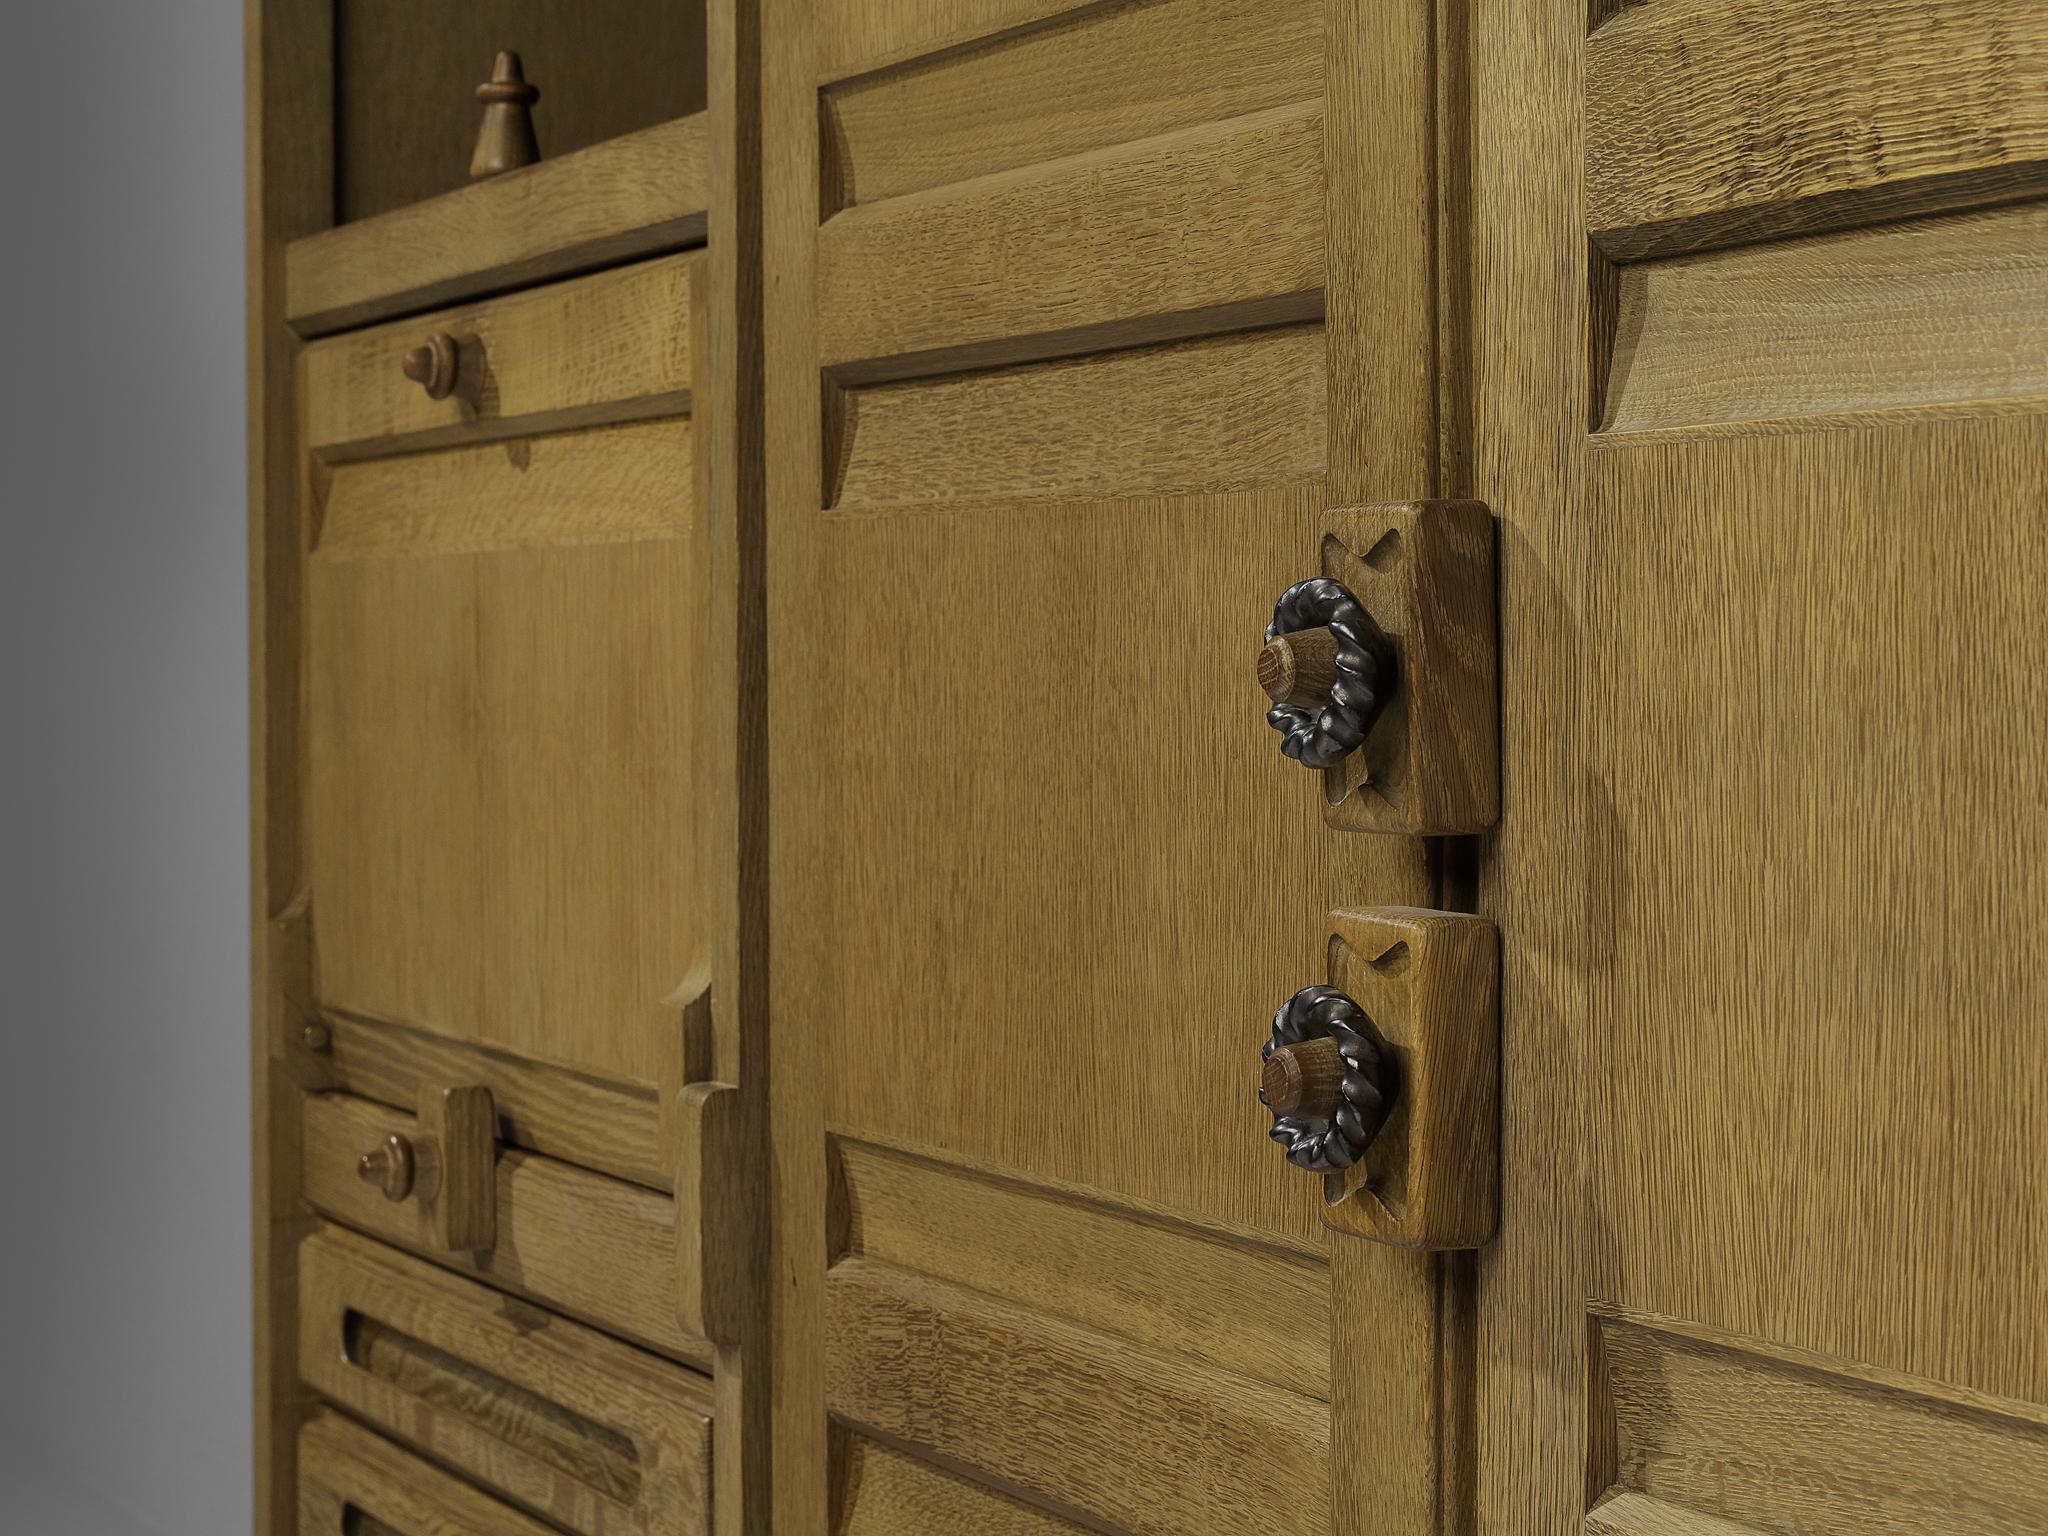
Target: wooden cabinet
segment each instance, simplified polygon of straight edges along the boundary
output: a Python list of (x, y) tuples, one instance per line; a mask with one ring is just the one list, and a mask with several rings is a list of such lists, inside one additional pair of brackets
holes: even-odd
[[(444, 24), (349, 0), (260, 0), (251, 25), (260, 1454), (268, 1529), (909, 1536), (913, 1533), (1529, 1532), (1629, 1536), (2048, 1529), (2040, 928), (2041, 511), (2048, 505), (2048, 17), (2012, 0), (1819, 8), (1776, 0), (1470, 1), (716, 0), (701, 13), (607, 0), (575, 28), (509, 0)], [(422, 102), (455, 53), (517, 46), (566, 132), (535, 165), (458, 186), (477, 103)], [(419, 166), (379, 167), (366, 151), (433, 138)]]

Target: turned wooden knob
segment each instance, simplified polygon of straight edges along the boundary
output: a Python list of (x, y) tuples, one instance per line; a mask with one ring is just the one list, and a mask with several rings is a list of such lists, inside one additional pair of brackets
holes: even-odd
[(436, 400), (445, 398), (454, 391), (459, 369), (459, 348), (453, 337), (444, 332), (434, 332), (423, 345), (408, 350), (402, 361), (402, 370), (406, 378), (423, 386), (429, 397)]
[(1321, 1037), (1274, 1049), (1264, 1062), (1261, 1077), (1261, 1097), (1276, 1115), (1299, 1116), (1314, 1119), (1329, 1119), (1338, 1107), (1344, 1064), (1336, 1039)]
[(1338, 639), (1328, 627), (1316, 627), (1277, 636), (1265, 644), (1258, 656), (1257, 673), (1260, 686), (1274, 703), (1304, 710), (1317, 709), (1327, 702), (1331, 688), (1337, 679)]
[(357, 1175), (363, 1181), (380, 1187), (386, 1199), (395, 1202), (402, 1201), (413, 1191), (416, 1163), (413, 1145), (407, 1137), (394, 1132), (387, 1135), (377, 1147), (362, 1154), (357, 1162)]
[(491, 79), (475, 88), (478, 99), (484, 103), (484, 115), (470, 169), (471, 178), (482, 179), (536, 163), (541, 157), (530, 109), (541, 93), (524, 79), (520, 56), (507, 49), (497, 55)]

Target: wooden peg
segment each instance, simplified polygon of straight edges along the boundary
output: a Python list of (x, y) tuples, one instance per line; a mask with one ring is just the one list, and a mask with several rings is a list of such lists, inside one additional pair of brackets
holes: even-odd
[(1323, 706), (1336, 679), (1337, 638), (1326, 627), (1316, 627), (1278, 636), (1265, 644), (1258, 657), (1257, 672), (1260, 685), (1274, 703), (1305, 709)]
[(1336, 1111), (1344, 1065), (1335, 1039), (1322, 1037), (1278, 1048), (1267, 1057), (1261, 1074), (1261, 1095), (1265, 1103), (1278, 1115), (1296, 1115), (1314, 1119), (1328, 1119)]
[(378, 1146), (361, 1154), (357, 1163), (357, 1176), (363, 1181), (379, 1188), (387, 1200), (400, 1203), (413, 1191), (416, 1174), (416, 1163), (413, 1144), (409, 1138), (395, 1132), (387, 1135)]
[(421, 385), (431, 400), (442, 400), (454, 391), (459, 371), (460, 349), (454, 338), (446, 332), (433, 332), (422, 345), (410, 349), (402, 358), (401, 369), (406, 378)]
[(525, 80), (519, 54), (508, 49), (498, 53), (491, 79), (476, 88), (476, 95), (484, 105), (483, 119), (470, 170), (473, 179), (483, 179), (539, 162), (541, 157), (530, 109), (541, 93)]

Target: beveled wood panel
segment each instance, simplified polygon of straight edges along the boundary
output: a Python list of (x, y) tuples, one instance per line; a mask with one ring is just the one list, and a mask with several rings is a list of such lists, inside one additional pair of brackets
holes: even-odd
[(436, 1251), (417, 1201), (393, 1202), (356, 1175), (356, 1158), (390, 1133), (417, 1136), (417, 1123), (408, 1113), (338, 1094), (313, 1094), (303, 1099), (301, 1122), (304, 1144), (303, 1195), (316, 1209), (354, 1228), (700, 1368), (710, 1364), (709, 1344), (683, 1330), (676, 1319), (674, 1261), (674, 1203), (652, 1191), (530, 1153), (501, 1150), (496, 1164), (497, 1243), (477, 1254)]
[(835, 1154), (847, 1252), (1006, 1299), (1159, 1350), (1172, 1352), (1306, 1396), (1328, 1398), (1331, 1374), (1327, 1351), (1302, 1347), (1302, 1340), (1325, 1338), (1330, 1328), (1330, 1277), (1325, 1263), (1299, 1252), (1257, 1245), (1085, 1198), (966, 1171), (884, 1148), (838, 1140)]
[[(1424, 848), (1412, 840), (1333, 835), (1324, 825), (1317, 777), (1282, 756), (1251, 672), (1275, 596), (1317, 567), (1324, 499), (1315, 482), (1221, 496), (947, 506), (943, 523), (924, 517), (824, 518), (812, 533), (831, 578), (819, 593), (816, 623), (835, 643), (810, 657), (805, 817), (835, 830), (807, 846), (806, 894), (832, 944), (815, 967), (787, 975), (781, 996), (822, 1031), (820, 1074), (830, 1128), (1052, 1183), (1078, 1185), (1217, 1225), (1320, 1248), (1314, 1194), (1266, 1137), (1271, 1120), (1255, 1096), (1258, 1056), (1275, 1008), (1324, 973), (1324, 916), (1349, 890), (1424, 889)], [(1148, 1116), (1205, 1128), (1161, 1155)]]
[(1781, 418), (1828, 418), (1870, 411), (2048, 398), (2048, 204), (2038, 203), (1628, 266), (1618, 273), (1617, 318), (1600, 430), (1621, 433)]
[(2018, 1536), (2048, 1528), (2048, 1407), (1995, 1403), (1930, 1382), (1897, 1378), (1660, 1318), (1602, 1310), (1591, 1319), (1597, 1334), (1595, 1401), (1611, 1462), (1595, 1469), (1609, 1483), (1586, 1520), (1588, 1536), (1634, 1536), (1715, 1531), (1723, 1521), (1742, 1531), (1914, 1532), (1932, 1536)]
[(1081, 153), (1321, 96), (1323, 10), (1320, 0), (1168, 0), (1164, 3), (1088, 7), (1053, 25), (850, 82), (821, 94), (826, 124), (827, 212)]
[[(637, 417), (687, 414), (692, 380), (689, 313), (691, 283), (702, 257), (685, 255), (632, 266), (458, 309), (430, 314), (318, 342), (303, 350), (301, 365), (304, 446), (328, 460), (518, 434), (524, 436)], [(454, 392), (438, 400), (400, 370), (405, 354), (437, 331), (456, 341), (460, 360)]]
[(842, 1523), (834, 1528), (834, 1536), (947, 1536), (970, 1532), (977, 1536), (1079, 1536), (1091, 1529), (936, 1466), (900, 1449), (849, 1433), (838, 1452), (834, 1476), (841, 1493)]
[(469, 1477), (500, 1496), (581, 1536), (685, 1536), (706, 1526), (710, 1499), (711, 1382), (573, 1323), (331, 1226), (310, 1237), (301, 1247), (299, 1367), (311, 1385), (355, 1416)]
[[(1323, 282), (1323, 193), (1321, 103), (1275, 108), (1084, 156), (847, 210), (826, 221), (817, 235), (819, 358), (846, 383), (893, 371), (972, 366), (1153, 339), (1145, 321), (1231, 310), (1230, 323), (1187, 321), (1191, 329), (1221, 329), (1318, 313)], [(880, 369), (851, 365), (926, 353), (932, 360)]]
[(1082, 16), (1104, 7), (1104, 0), (838, 0), (819, 8), (817, 70), (822, 84), (912, 58), (1045, 24), (1063, 16)]
[(1799, 0), (1653, 0), (1624, 7), (1585, 44), (1586, 211), (1591, 232), (1606, 250), (1620, 258), (1690, 249), (1964, 207), (2048, 190), (2048, 13), (2032, 0)]
[(302, 335), (320, 334), (702, 242), (709, 192), (705, 120), (701, 114), (659, 125), (421, 202), (293, 241), (284, 254), (286, 316)]
[(306, 835), (322, 1004), (615, 1079), (656, 1085), (680, 1079), (683, 990), (707, 943), (694, 867), (697, 781), (692, 750), (699, 566), (691, 537), (691, 423), (672, 420), (344, 465), (333, 470), (309, 574), (305, 626), (309, 782)]
[(1203, 1536), (1256, 1529), (1282, 1536), (1326, 1536), (1330, 1517), (1327, 1412), (1317, 1401), (1160, 1354), (958, 1287), (857, 1257), (836, 1264), (827, 1280), (826, 1396), (830, 1410), (857, 1426), (929, 1451), (1001, 1485), (1030, 1489), (1040, 1498), (1138, 1536)]
[(298, 1434), (298, 1536), (555, 1536), (553, 1528), (528, 1517), (341, 1416), (330, 1411), (308, 1421)]
[(506, 444), (476, 444), (416, 455), (347, 463), (317, 470), (315, 575), (310, 584), (317, 603), (322, 571), (336, 564), (363, 558), (479, 554), (511, 550), (560, 551), (576, 546), (677, 539), (687, 530), (694, 429), (685, 421), (661, 421), (569, 432)]
[(1018, 500), (1040, 501), (1095, 496), (1213, 492), (1265, 482), (1304, 482), (1323, 473), (1326, 447), (1326, 351), (1320, 326), (1291, 326), (1007, 368), (847, 390), (841, 395), (837, 484), (827, 486), (830, 507), (845, 514)]
[(2048, 1402), (2048, 1331), (2041, 1308), (2016, 1307), (2015, 1277), (2040, 1274), (2048, 1166), (2038, 1154), (2048, 1061), (2034, 1026), (2045, 999), (2034, 939), (2048, 922), (2048, 756), (2041, 733), (2048, 647), (2038, 596), (2048, 582), (2048, 414), (1888, 425), (1881, 437), (1846, 431), (1702, 438), (1593, 449), (1576, 501), (1590, 541), (1576, 639), (1583, 708), (1603, 724), (1574, 749), (1597, 792), (1586, 833), (1588, 918), (1601, 943), (1588, 959), (1587, 1096), (1601, 1133), (1588, 1140), (1602, 1243), (1587, 1293), (1614, 1303), (2023, 1401)]

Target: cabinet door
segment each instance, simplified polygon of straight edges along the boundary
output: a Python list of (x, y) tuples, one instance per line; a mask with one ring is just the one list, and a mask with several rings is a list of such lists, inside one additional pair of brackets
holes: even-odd
[(840, 1529), (1300, 1533), (1427, 1524), (1435, 1507), (1442, 1335), (1465, 1265), (1325, 1231), (1321, 1182), (1284, 1160), (1257, 1094), (1260, 1054), (1277, 1006), (1324, 975), (1333, 907), (1438, 904), (1442, 863), (1423, 839), (1329, 828), (1318, 778), (1281, 755), (1252, 666), (1278, 594), (1318, 570), (1329, 508), (1442, 493), (1429, 4), (1176, 0), (1130, 5), (774, 0), (764, 6), (774, 1123), (782, 1530), (823, 1530), (829, 1460)]
[(2048, 1344), (2042, 956), (2048, 543), (2048, 12), (2035, 4), (1653, 0), (1588, 8), (1579, 0), (1484, 0), (1473, 16), (1477, 222), (1477, 488), (1503, 521), (1505, 814), (1486, 892), (1505, 954), (1502, 1230), (1480, 1263), (1481, 1528), (1533, 1532), (2012, 1532), (2048, 1528)]

